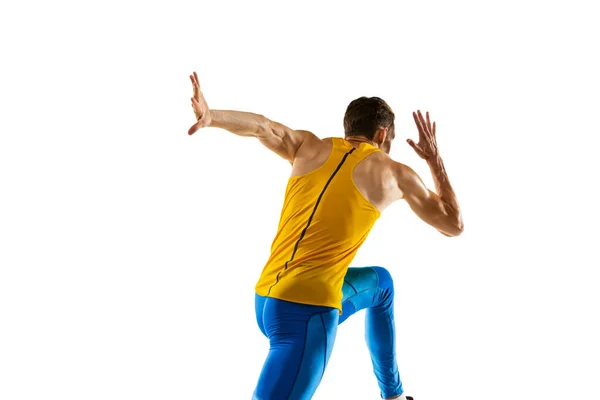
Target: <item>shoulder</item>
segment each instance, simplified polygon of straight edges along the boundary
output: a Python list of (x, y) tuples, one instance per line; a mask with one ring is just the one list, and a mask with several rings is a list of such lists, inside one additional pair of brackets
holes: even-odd
[(303, 136), (303, 141), (302, 145), (299, 150), (302, 150), (303, 153), (310, 153), (319, 152), (325, 150), (331, 150), (333, 143), (333, 139), (329, 137), (321, 139), (313, 133), (308, 131), (299, 131)]
[(421, 194), (427, 191), (422, 180), (418, 174), (410, 167), (404, 164), (394, 161), (393, 162), (393, 168), (396, 181), (399, 188), (405, 195), (410, 195)]
[(389, 162), (391, 169), (393, 169), (396, 174), (399, 178), (405, 178), (415, 174), (415, 171), (410, 167), (409, 166), (389, 158)]
[(407, 165), (394, 160), (386, 153), (380, 152), (379, 154), (379, 160), (382, 170), (386, 171), (384, 173), (395, 181), (399, 188), (407, 190), (418, 181), (419, 177), (413, 169)]
[(294, 130), (295, 134), (303, 139), (303, 141), (309, 140), (313, 141), (316, 140), (320, 140), (313, 132), (305, 130)]
[(304, 131), (306, 135), (303, 142), (295, 154), (295, 160), (325, 160), (330, 154), (333, 147), (333, 138), (320, 138), (311, 132)]

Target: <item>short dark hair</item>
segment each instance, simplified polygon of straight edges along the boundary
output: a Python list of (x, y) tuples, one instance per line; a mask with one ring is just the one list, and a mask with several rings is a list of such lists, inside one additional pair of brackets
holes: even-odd
[(386, 128), (393, 129), (395, 116), (390, 107), (385, 101), (378, 97), (365, 97), (363, 96), (351, 102), (347, 108), (344, 118), (344, 130), (346, 136), (364, 136), (372, 140), (376, 132), (380, 128)]

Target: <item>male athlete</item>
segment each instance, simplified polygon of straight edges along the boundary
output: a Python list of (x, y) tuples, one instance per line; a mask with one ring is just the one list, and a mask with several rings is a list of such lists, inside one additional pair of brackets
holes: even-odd
[(463, 225), (458, 203), (438, 152), (435, 133), (435, 123), (431, 124), (428, 113), (423, 117), (420, 111), (413, 114), (419, 133), (419, 143), (407, 142), (429, 165), (437, 190), (437, 194), (427, 189), (418, 175), (409, 167), (391, 159), (388, 154), (394, 136), (394, 114), (383, 99), (362, 97), (351, 102), (346, 111), (344, 119), (345, 138), (319, 138), (309, 131), (295, 130), (256, 114), (243, 112), (211, 110), (205, 101), (195, 72), (190, 76), (194, 90), (192, 106), (198, 121), (187, 131), (191, 135), (203, 127), (217, 127), (241, 136), (257, 138), (265, 146), (291, 163), (292, 171), (288, 183), (277, 233), (272, 244), (271, 253), (256, 286), (255, 304), (258, 326), (270, 342), (270, 349), (253, 396), (253, 400), (310, 400), (320, 382), (332, 351), (338, 325), (359, 310), (366, 309), (366, 340), (382, 399), (412, 399), (404, 395), (396, 361), (393, 282), (389, 272), (382, 267), (349, 268), (350, 263), (383, 210), (397, 200), (404, 199), (421, 219), (448, 237), (462, 234)]

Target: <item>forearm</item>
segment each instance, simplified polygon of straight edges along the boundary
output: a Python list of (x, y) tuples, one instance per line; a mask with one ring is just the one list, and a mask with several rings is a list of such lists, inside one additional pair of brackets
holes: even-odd
[(257, 136), (259, 135), (269, 128), (270, 120), (261, 115), (247, 112), (224, 110), (210, 110), (211, 122), (209, 126), (223, 129), (240, 136)]
[(444, 203), (446, 212), (448, 215), (456, 218), (458, 226), (462, 226), (462, 218), (459, 205), (454, 191), (450, 183), (441, 157), (439, 156), (427, 161), (435, 184), (437, 193), (438, 195)]

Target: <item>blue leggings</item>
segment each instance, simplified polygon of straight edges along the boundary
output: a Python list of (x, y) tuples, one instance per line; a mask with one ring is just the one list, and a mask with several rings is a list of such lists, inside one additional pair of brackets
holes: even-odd
[(403, 389), (398, 370), (396, 359), (394, 315), (394, 291), (392, 277), (386, 269), (379, 267), (367, 267), (363, 268), (349, 268), (343, 284), (342, 315), (334, 308), (294, 303), (257, 295), (255, 300), (257, 322), (262, 333), (270, 339), (270, 349), (253, 396), (253, 400), (310, 400), (321, 380), (332, 351), (337, 331), (337, 326), (353, 314), (362, 309), (366, 309), (366, 342), (370, 353), (374, 371), (381, 391), (382, 398), (388, 398), (403, 394)]

